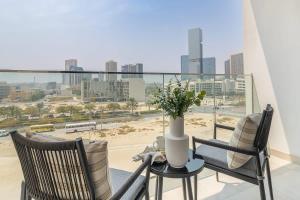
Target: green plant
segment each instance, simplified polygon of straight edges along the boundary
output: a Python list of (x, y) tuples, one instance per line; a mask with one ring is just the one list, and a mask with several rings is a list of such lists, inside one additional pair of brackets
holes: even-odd
[(207, 92), (203, 91), (202, 91), (196, 95), (194, 90), (189, 90), (189, 80), (184, 86), (176, 77), (176, 83), (173, 83), (171, 79), (169, 83), (166, 88), (157, 88), (157, 92), (154, 95), (154, 99), (152, 103), (158, 107), (160, 109), (164, 110), (166, 114), (174, 119), (178, 117), (183, 117), (185, 112), (187, 112), (188, 108), (195, 104), (195, 105), (200, 106), (203, 99)]
[(122, 109), (121, 108), (120, 104), (116, 103), (110, 103), (107, 105), (107, 109), (110, 110), (114, 111), (113, 112), (118, 109)]
[(126, 104), (126, 107), (131, 110), (131, 113), (133, 113), (133, 110), (137, 109), (138, 105), (138, 102), (133, 98), (129, 98), (129, 100)]

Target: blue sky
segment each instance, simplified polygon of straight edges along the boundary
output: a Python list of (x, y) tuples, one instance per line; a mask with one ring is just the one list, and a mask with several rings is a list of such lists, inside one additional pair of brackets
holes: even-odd
[(187, 53), (187, 32), (188, 28), (200, 27), (203, 32), (203, 40), (204, 56), (215, 56), (217, 60), (217, 72), (222, 73), (224, 60), (231, 54), (242, 51), (243, 43), (242, 0), (105, 0), (0, 0), (0, 69), (41, 69), (64, 70), (64, 60), (68, 58), (77, 58), (80, 65), (86, 70), (104, 70), (104, 63), (111, 59), (116, 60), (120, 70), (120, 65), (139, 62), (144, 63), (144, 71), (169, 72), (180, 72), (180, 56)]

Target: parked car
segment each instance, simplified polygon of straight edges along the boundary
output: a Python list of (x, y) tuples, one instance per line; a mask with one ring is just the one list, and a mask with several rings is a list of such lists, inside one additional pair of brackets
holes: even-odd
[(0, 137), (4, 137), (9, 135), (9, 132), (5, 130), (0, 130)]

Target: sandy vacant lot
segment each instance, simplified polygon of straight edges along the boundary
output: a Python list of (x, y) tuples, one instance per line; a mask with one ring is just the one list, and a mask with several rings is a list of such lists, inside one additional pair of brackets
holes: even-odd
[[(165, 130), (164, 132), (163, 117), (151, 117), (143, 119), (132, 121), (111, 124), (109, 128), (94, 131), (66, 134), (61, 131), (57, 133), (42, 133), (45, 134), (49, 134), (53, 136), (68, 139), (74, 139), (80, 137), (93, 140), (107, 140), (109, 144), (109, 161), (111, 167), (120, 168), (126, 170), (133, 171), (140, 163), (133, 162), (131, 158), (136, 154), (142, 151), (146, 145), (152, 144), (156, 137), (168, 132), (168, 121), (165, 122)], [(20, 194), (15, 194), (16, 189), (19, 185), (22, 179), (22, 174), (18, 160), (10, 137), (0, 138), (0, 191), (4, 196), (17, 198)], [(187, 135), (200, 137), (205, 139), (209, 139), (213, 137), (213, 114), (190, 113), (185, 116), (185, 130)], [(238, 118), (233, 117), (217, 116), (217, 121), (228, 125), (235, 126)], [(230, 137), (230, 132), (219, 131), (218, 139), (228, 140)]]

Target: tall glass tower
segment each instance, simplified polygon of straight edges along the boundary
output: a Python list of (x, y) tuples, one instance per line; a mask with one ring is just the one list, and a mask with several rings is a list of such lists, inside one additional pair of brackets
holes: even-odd
[(196, 28), (188, 30), (188, 42), (189, 60), (189, 73), (203, 74), (203, 68), (202, 59), (203, 55), (202, 38), (202, 32), (200, 28)]

